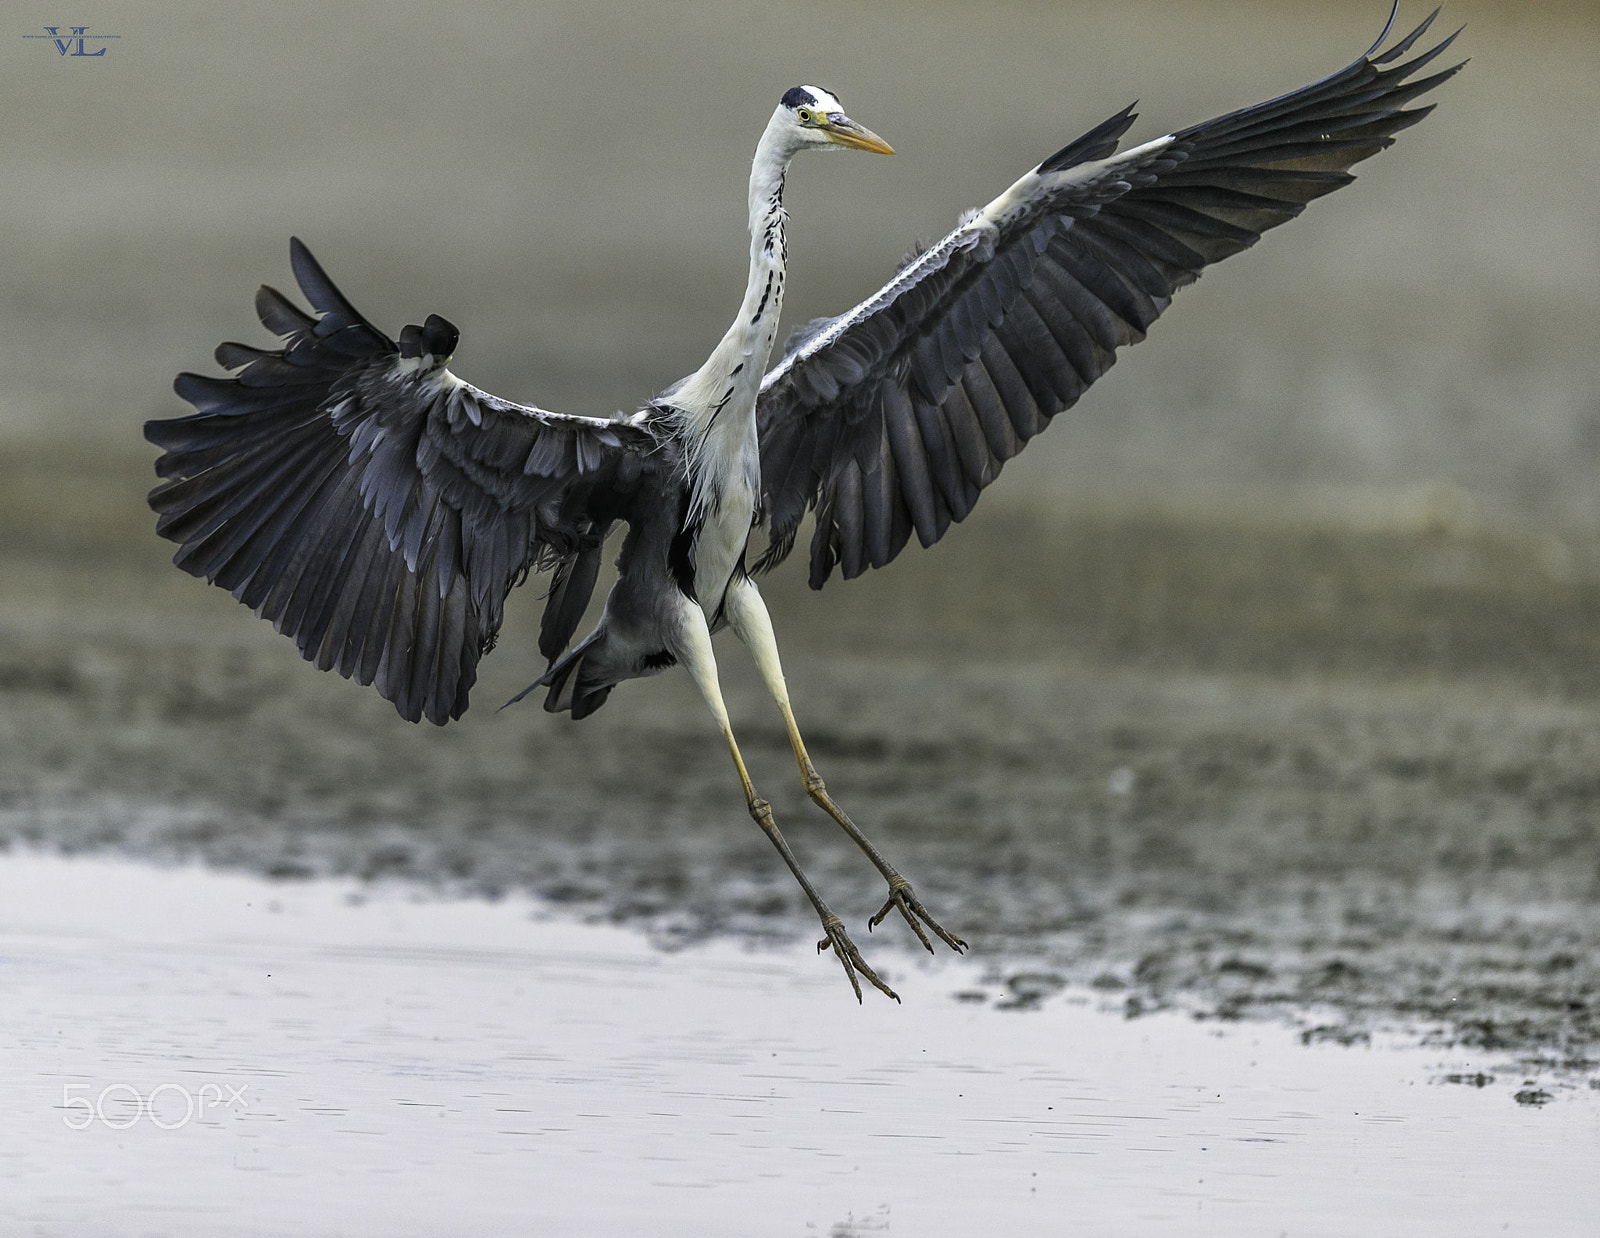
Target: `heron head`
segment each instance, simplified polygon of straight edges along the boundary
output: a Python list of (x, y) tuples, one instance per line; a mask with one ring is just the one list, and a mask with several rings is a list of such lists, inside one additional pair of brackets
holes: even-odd
[(893, 148), (879, 136), (849, 118), (838, 99), (829, 92), (815, 86), (801, 85), (786, 91), (781, 102), (793, 127), (792, 139), (796, 148), (841, 149), (858, 149), (886, 155), (893, 154)]

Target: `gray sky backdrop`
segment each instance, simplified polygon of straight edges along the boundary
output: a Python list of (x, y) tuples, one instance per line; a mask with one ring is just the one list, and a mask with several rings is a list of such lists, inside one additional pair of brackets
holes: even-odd
[[(387, 331), (439, 311), (463, 329), (456, 371), (496, 393), (578, 412), (625, 409), (698, 364), (723, 330), (743, 288), (744, 188), (751, 148), (779, 94), (798, 81), (825, 85), (900, 150), (898, 157), (807, 159), (791, 176), (790, 322), (841, 310), (876, 289), (913, 242), (932, 240), (1046, 154), (1134, 98), (1141, 100), (1134, 141), (1285, 91), (1340, 67), (1366, 47), (1386, 17), (1384, 0), (1028, 3), (474, 3), (60, 4), (26, 0), (0, 21), (1, 198), (0, 447), (11, 459), (8, 504), (63, 502), (51, 476), (87, 469), (106, 480), (73, 498), (59, 519), (135, 523), (150, 476), (140, 421), (182, 411), (169, 386), (178, 368), (206, 369), (219, 339), (265, 342), (249, 306), (258, 282), (288, 287), (287, 237), (302, 235), (359, 306)], [(1593, 6), (1456, 0), (1439, 28), (1466, 23), (1467, 71), (1437, 94), (1438, 113), (1360, 170), (1361, 180), (1206, 276), (1088, 396), (1031, 448), (981, 506), (1080, 502), (1330, 512), (1378, 522), (1440, 516), (1582, 533), (1600, 526), (1600, 124), (1600, 15)], [(35, 33), (69, 21), (115, 36), (102, 58), (64, 57)], [(1408, 3), (1402, 27), (1427, 11)]]

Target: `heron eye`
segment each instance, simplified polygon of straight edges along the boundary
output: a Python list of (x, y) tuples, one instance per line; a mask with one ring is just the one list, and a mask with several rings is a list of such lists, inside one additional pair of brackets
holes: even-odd
[(798, 118), (801, 123), (808, 124), (812, 121), (813, 115), (808, 109), (800, 109), (798, 112)]

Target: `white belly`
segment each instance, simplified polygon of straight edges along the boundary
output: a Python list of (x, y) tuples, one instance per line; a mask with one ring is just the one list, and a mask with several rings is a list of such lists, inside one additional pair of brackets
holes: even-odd
[(708, 620), (715, 618), (749, 536), (755, 508), (755, 486), (741, 478), (727, 489), (721, 503), (708, 514), (695, 544), (695, 595)]

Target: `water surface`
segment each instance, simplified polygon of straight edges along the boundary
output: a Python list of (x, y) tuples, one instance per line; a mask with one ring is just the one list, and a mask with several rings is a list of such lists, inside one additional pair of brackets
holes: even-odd
[(748, 950), (725, 942), (664, 954), (628, 930), (575, 923), (527, 901), (419, 901), (404, 889), (333, 881), (293, 883), (116, 862), (13, 855), (0, 862), (0, 983), (6, 991), (0, 1213), (8, 1231), (33, 1234), (384, 1235), (457, 1233), (967, 1235), (989, 1228), (1012, 1234), (1590, 1234), (1600, 1222), (1600, 1190), (1591, 1171), (1600, 1107), (1593, 1090), (1504, 1074), (1484, 1055), (1396, 1045), (1305, 1045), (1283, 1027), (1219, 1025), (1170, 1014), (1129, 1021), (1093, 992), (1042, 985), (1042, 1001), (1020, 1004), (971, 964), (922, 965), (900, 952), (885, 961), (907, 1004), (853, 1003), (836, 974), (805, 950)]

